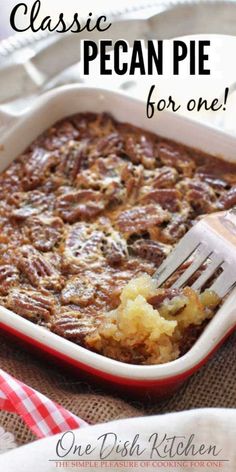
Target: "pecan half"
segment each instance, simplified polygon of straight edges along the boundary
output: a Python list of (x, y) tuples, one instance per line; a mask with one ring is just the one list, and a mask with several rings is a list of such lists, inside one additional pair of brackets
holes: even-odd
[(87, 154), (87, 149), (88, 145), (87, 140), (79, 141), (70, 140), (64, 145), (62, 147), (60, 151), (60, 164), (58, 167), (58, 172), (64, 177), (66, 177), (73, 182), (77, 175), (87, 164), (88, 157)]
[(7, 307), (16, 313), (26, 318), (36, 322), (39, 320), (49, 321), (51, 316), (55, 313), (55, 301), (53, 297), (48, 293), (40, 293), (40, 292), (21, 289), (12, 289), (9, 294), (6, 304)]
[(181, 205), (182, 196), (180, 192), (178, 190), (174, 189), (162, 189), (152, 190), (151, 188), (150, 192), (147, 193), (141, 197), (140, 202), (141, 203), (157, 203), (164, 209), (168, 210), (172, 212), (176, 212), (180, 211)]
[(236, 186), (233, 186), (230, 190), (224, 193), (220, 198), (218, 202), (218, 209), (223, 210), (227, 210), (231, 208), (236, 205)]
[(154, 168), (156, 161), (155, 153), (154, 144), (153, 140), (144, 135), (140, 135), (126, 134), (124, 142), (124, 152), (134, 164), (143, 164), (144, 168), (150, 169)]
[(39, 186), (45, 179), (50, 170), (56, 167), (59, 163), (60, 159), (58, 154), (49, 152), (44, 149), (40, 148), (36, 148), (31, 154), (26, 161), (24, 167), (24, 176), (22, 182), (24, 190), (32, 190)]
[(0, 266), (0, 293), (4, 295), (8, 294), (9, 289), (18, 283), (19, 279), (19, 273), (16, 267), (12, 266), (14, 265), (5, 264)]
[(171, 249), (171, 246), (156, 241), (145, 239), (138, 239), (138, 240), (134, 242), (132, 246), (130, 246), (130, 249), (131, 253), (143, 259), (151, 261), (157, 266), (161, 264), (161, 263), (164, 259), (169, 253)]
[(39, 215), (41, 216), (29, 218), (27, 221), (26, 232), (31, 240), (34, 247), (40, 251), (45, 252), (50, 251), (61, 239), (63, 231), (63, 224), (62, 220), (58, 217), (48, 217), (43, 215)]
[(101, 259), (103, 258), (102, 251), (102, 247), (104, 240), (104, 236), (103, 232), (97, 229), (96, 225), (90, 225), (86, 223), (81, 222), (74, 225), (69, 230), (65, 240), (64, 253), (64, 267), (67, 272), (73, 272), (73, 266), (77, 266), (96, 265), (101, 265)]
[(119, 154), (122, 148), (122, 143), (121, 136), (116, 132), (112, 132), (112, 133), (106, 135), (106, 136), (102, 137), (97, 141), (96, 146), (96, 152), (97, 156), (108, 156), (111, 154)]
[(50, 128), (42, 135), (39, 137), (38, 142), (39, 145), (44, 147), (48, 151), (52, 151), (60, 149), (62, 145), (71, 140), (75, 139), (79, 136), (79, 132), (68, 119), (63, 120)]
[(199, 169), (196, 174), (197, 178), (201, 181), (202, 181), (206, 183), (216, 191), (222, 191), (228, 188), (229, 187), (229, 183), (225, 180), (219, 176), (209, 173), (205, 173), (201, 170)]
[(186, 216), (181, 214), (176, 214), (168, 224), (161, 232), (161, 238), (165, 243), (172, 244), (176, 243), (179, 239), (181, 239), (189, 228), (189, 224), (187, 220), (186, 221)]
[(102, 195), (98, 192), (91, 190), (79, 190), (81, 191), (67, 193), (57, 198), (56, 205), (56, 210), (59, 215), (65, 222), (72, 223), (85, 219), (90, 219), (98, 215), (105, 207), (105, 203)]
[(16, 221), (22, 222), (27, 218), (31, 216), (36, 215), (40, 213), (45, 210), (50, 211), (53, 207), (55, 198), (53, 194), (48, 195), (42, 192), (35, 190), (35, 191), (23, 193), (24, 192), (15, 193), (10, 196), (8, 201), (12, 208), (10, 211), (10, 217)]
[(49, 261), (46, 257), (41, 255), (37, 250), (30, 246), (24, 245), (19, 251), (19, 258), (17, 264), (18, 269), (27, 277), (32, 285), (36, 287), (40, 287), (49, 288), (57, 290), (61, 288), (62, 283), (62, 279), (59, 273)]
[(186, 176), (191, 177), (196, 167), (194, 160), (189, 157), (185, 149), (178, 149), (173, 145), (161, 141), (158, 145), (158, 156), (161, 161), (164, 165), (176, 168), (177, 170), (181, 172)]
[(138, 195), (141, 186), (143, 181), (143, 170), (144, 172), (143, 165), (141, 165), (135, 166), (130, 163), (127, 163), (124, 167), (121, 173), (121, 181), (124, 182), (125, 187), (127, 191), (127, 195), (129, 199), (131, 196), (133, 201)]
[(178, 188), (185, 196), (186, 201), (190, 203), (193, 209), (199, 214), (208, 213), (213, 211), (216, 209), (215, 204), (216, 200), (216, 196), (215, 192), (206, 182), (202, 182), (199, 180), (194, 178), (192, 179), (186, 178), (179, 182), (177, 186)]
[(163, 167), (156, 169), (155, 170), (155, 175), (151, 183), (152, 187), (155, 188), (162, 189), (166, 188), (173, 187), (177, 181), (178, 177), (178, 173), (176, 169), (172, 167), (164, 166)]
[(58, 335), (70, 340), (77, 344), (82, 345), (84, 344), (84, 340), (87, 335), (93, 333), (96, 328), (96, 323), (93, 317), (86, 316), (78, 313), (76, 317), (72, 315), (74, 314), (69, 312), (68, 314), (62, 314), (61, 317), (54, 322), (51, 327), (51, 331)]
[(1, 200), (6, 198), (6, 195), (21, 191), (22, 189), (22, 166), (19, 162), (15, 161), (16, 162), (11, 163), (10, 167), (0, 174), (0, 198)]
[(159, 205), (150, 205), (143, 206), (137, 206), (125, 211), (121, 212), (118, 217), (117, 221), (117, 225), (120, 231), (131, 234), (134, 233), (139, 233), (149, 229), (151, 227), (162, 224), (164, 222), (169, 220), (169, 213), (161, 208)]

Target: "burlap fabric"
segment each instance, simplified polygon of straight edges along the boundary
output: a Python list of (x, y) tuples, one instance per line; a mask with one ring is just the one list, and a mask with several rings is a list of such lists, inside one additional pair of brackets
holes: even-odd
[[(106, 394), (106, 392), (97, 390), (67, 373), (62, 373), (57, 367), (49, 365), (20, 348), (13, 345), (0, 336), (0, 367), (6, 371), (59, 403), (91, 424), (99, 423), (121, 418), (163, 413), (203, 407), (225, 407), (232, 408), (236, 407), (236, 332), (203, 368), (198, 372), (174, 395), (168, 399), (160, 401), (138, 402), (126, 401)], [(0, 424), (5, 430), (13, 433), (18, 444), (24, 444), (35, 439), (33, 435), (19, 418), (15, 415), (0, 411)]]

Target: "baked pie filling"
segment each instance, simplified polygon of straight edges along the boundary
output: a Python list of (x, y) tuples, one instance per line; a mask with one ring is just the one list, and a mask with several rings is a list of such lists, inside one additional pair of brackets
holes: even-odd
[(0, 176), (0, 303), (17, 314), (77, 344), (117, 360), (135, 364), (154, 364), (168, 362), (180, 356), (190, 348), (213, 315), (219, 300), (209, 289), (199, 294), (187, 287), (179, 291), (167, 287), (157, 290), (151, 276), (173, 247), (201, 215), (230, 208), (236, 204), (236, 165), (188, 148), (127, 124), (117, 122), (107, 114), (82, 113), (65, 119), (57, 123), (36, 139)]

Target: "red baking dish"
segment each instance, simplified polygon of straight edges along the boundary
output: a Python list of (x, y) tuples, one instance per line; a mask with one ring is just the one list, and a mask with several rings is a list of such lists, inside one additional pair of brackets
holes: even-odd
[[(131, 394), (133, 398), (145, 395), (158, 397), (172, 393), (194, 372), (201, 367), (224, 340), (236, 328), (235, 289), (210, 322), (192, 348), (183, 356), (171, 362), (160, 365), (130, 365), (99, 355), (73, 343), (35, 324), (0, 306), (0, 328), (25, 344), (45, 353), (51, 358), (69, 366), (80, 375), (97, 382), (105, 384), (117, 392)], [(163, 112), (156, 114), (153, 118), (148, 120), (145, 116), (145, 103), (121, 93), (81, 86), (66, 86), (43, 95), (38, 99), (34, 106), (23, 115), (12, 117), (2, 112), (0, 118), (8, 123), (8, 128), (2, 138), (0, 152), (0, 172), (42, 132), (58, 120), (78, 112), (110, 112), (117, 120), (127, 122), (165, 137), (206, 152), (232, 162), (235, 161), (236, 138), (210, 127), (169, 112)]]

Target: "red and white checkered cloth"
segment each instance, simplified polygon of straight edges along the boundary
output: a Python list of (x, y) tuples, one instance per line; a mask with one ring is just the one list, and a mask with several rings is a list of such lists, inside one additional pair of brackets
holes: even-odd
[(39, 438), (45, 437), (69, 430), (79, 428), (87, 425), (88, 424), (81, 419), (40, 393), (17, 380), (7, 373), (0, 369), (0, 409), (2, 409), (13, 413), (17, 413), (34, 433)]

